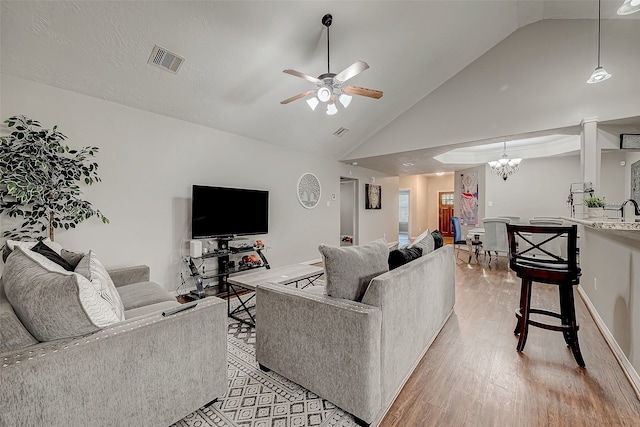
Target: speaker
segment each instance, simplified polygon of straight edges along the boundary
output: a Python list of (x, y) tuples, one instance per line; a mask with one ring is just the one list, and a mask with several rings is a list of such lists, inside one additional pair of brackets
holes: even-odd
[(640, 150), (640, 134), (620, 134), (620, 148), (625, 149)]
[(191, 240), (190, 243), (190, 256), (195, 258), (197, 257), (201, 257), (202, 255), (202, 242), (197, 240)]

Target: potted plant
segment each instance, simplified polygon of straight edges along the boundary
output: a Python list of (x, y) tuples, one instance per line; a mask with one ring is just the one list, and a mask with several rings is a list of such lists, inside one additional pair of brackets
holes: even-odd
[(589, 218), (603, 218), (604, 208), (606, 204), (604, 197), (591, 196), (584, 199), (584, 203), (588, 208), (588, 214)]
[(109, 223), (108, 219), (88, 201), (82, 199), (80, 184), (90, 185), (101, 181), (97, 173), (98, 165), (93, 158), (98, 151), (98, 147), (84, 147), (79, 150), (74, 150), (63, 144), (66, 136), (59, 132), (56, 125), (51, 129), (43, 129), (39, 122), (23, 116), (14, 116), (4, 122), (11, 133), (7, 136), (0, 137), (0, 215), (5, 214), (12, 218), (23, 218), (21, 225), (10, 230), (3, 230), (2, 237), (19, 240), (27, 238), (36, 238), (48, 230), (50, 240), (54, 240), (54, 228), (74, 229), (77, 224), (93, 216), (101, 219), (103, 223)]

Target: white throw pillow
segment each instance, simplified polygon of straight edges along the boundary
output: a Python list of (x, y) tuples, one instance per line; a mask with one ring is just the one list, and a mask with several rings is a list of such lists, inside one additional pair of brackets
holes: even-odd
[(120, 321), (125, 320), (124, 310), (124, 306), (117, 290), (105, 267), (91, 250), (79, 262), (74, 271), (83, 276), (89, 280), (100, 297), (108, 303), (111, 309)]
[(422, 256), (423, 256), (433, 251), (435, 247), (435, 241), (432, 235), (428, 229), (427, 229), (416, 238), (407, 248), (420, 247), (422, 250)]
[[(32, 249), (38, 242), (37, 240), (33, 241), (25, 241), (7, 240), (6, 243), (9, 249), (13, 251), (15, 247), (18, 246), (26, 250)], [(60, 256), (62, 249), (61, 245), (53, 241), (48, 238), (44, 238), (42, 242), (53, 250)]]

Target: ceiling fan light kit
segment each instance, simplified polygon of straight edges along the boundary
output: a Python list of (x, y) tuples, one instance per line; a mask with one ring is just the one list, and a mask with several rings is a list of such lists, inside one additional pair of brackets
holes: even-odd
[(321, 102), (326, 104), (326, 115), (335, 115), (338, 111), (336, 100), (337, 99), (343, 108), (347, 108), (350, 104), (352, 100), (352, 95), (364, 96), (369, 98), (378, 99), (382, 97), (383, 93), (382, 91), (354, 86), (344, 85), (345, 82), (370, 67), (363, 61), (357, 61), (338, 74), (330, 72), (329, 28), (332, 22), (332, 17), (329, 13), (322, 17), (322, 23), (327, 29), (327, 73), (322, 74), (316, 78), (305, 74), (295, 70), (287, 69), (282, 72), (307, 80), (316, 85), (316, 89), (303, 92), (280, 102), (283, 104), (287, 104), (298, 99), (309, 97), (306, 101), (313, 112)]

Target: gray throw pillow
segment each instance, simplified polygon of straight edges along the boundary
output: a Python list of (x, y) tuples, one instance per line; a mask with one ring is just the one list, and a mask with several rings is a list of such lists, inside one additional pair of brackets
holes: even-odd
[(0, 278), (0, 353), (3, 353), (20, 349), (38, 343), (38, 342), (26, 329), (17, 317), (12, 307), (6, 298), (4, 291), (4, 285)]
[(380, 239), (363, 246), (343, 247), (337, 247), (321, 244), (318, 249), (322, 255), (325, 269), (326, 283), (325, 289), (328, 296), (355, 301), (361, 301), (372, 278), (377, 276), (389, 270), (388, 261), (389, 250), (385, 239)]
[(62, 249), (60, 254), (62, 258), (64, 258), (71, 266), (73, 271), (76, 267), (85, 255), (86, 254), (65, 250), (67, 249)]
[(119, 320), (104, 300), (98, 295), (90, 281), (78, 274), (68, 271), (37, 253), (17, 246), (7, 259), (3, 274), (3, 282), (7, 299), (25, 328), (39, 341), (46, 341), (79, 336), (94, 332)]

